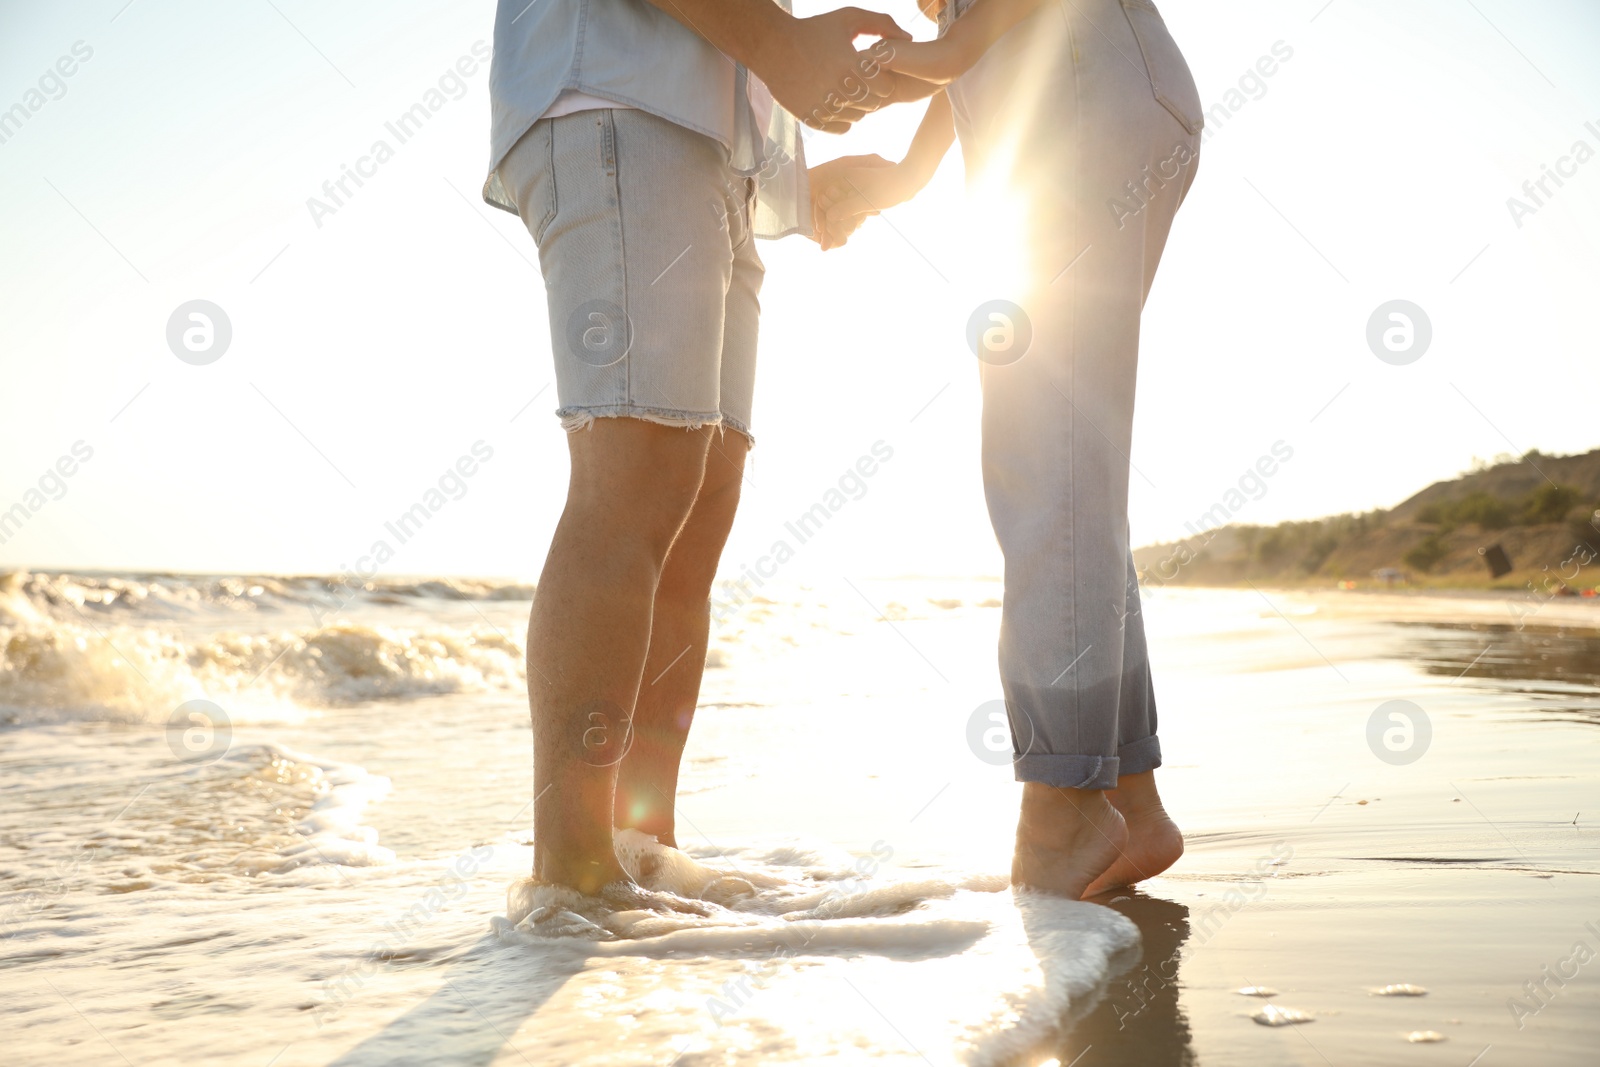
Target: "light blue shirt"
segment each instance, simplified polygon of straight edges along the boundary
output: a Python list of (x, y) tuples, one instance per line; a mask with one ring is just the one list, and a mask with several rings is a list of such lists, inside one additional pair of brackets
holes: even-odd
[[(769, 120), (762, 124), (749, 98), (749, 73), (699, 35), (645, 0), (498, 0), (490, 78), (491, 114), (491, 160), (483, 195), (489, 204), (516, 212), (495, 171), (513, 147), (565, 90), (575, 90), (643, 110), (716, 140), (728, 150), (730, 167), (740, 175), (757, 177), (758, 187), (753, 233), (768, 238), (811, 232), (808, 186), (799, 123), (780, 106), (771, 107)], [(776, 0), (787, 11), (789, 0)]]

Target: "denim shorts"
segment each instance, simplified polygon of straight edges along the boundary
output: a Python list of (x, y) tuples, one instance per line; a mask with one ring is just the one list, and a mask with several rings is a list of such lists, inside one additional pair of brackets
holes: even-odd
[(750, 435), (763, 266), (750, 235), (755, 183), (730, 169), (726, 150), (715, 140), (638, 109), (596, 109), (539, 121), (520, 139), (497, 170), (538, 248), (546, 290), (560, 419), (568, 431), (582, 430), (598, 418), (624, 416), (693, 429), (712, 424)]

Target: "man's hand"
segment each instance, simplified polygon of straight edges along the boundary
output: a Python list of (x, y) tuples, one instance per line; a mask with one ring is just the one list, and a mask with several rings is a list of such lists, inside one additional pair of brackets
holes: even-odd
[(830, 221), (838, 221), (860, 215), (875, 214), (909, 200), (918, 190), (919, 184), (912, 181), (903, 166), (874, 155), (840, 157), (812, 169), (810, 179), (821, 187), (814, 195), (821, 202)]
[(947, 94), (941, 92), (932, 99), (904, 159), (896, 165), (876, 155), (843, 156), (809, 170), (815, 238), (824, 250), (842, 245), (867, 217), (912, 198), (930, 181), (955, 137), (953, 111)]
[[(761, 78), (780, 104), (808, 126), (830, 132), (843, 132), (865, 115), (887, 104), (922, 99), (934, 93), (938, 87), (885, 68), (894, 42), (909, 41), (911, 36), (886, 14), (850, 7), (799, 20), (766, 0), (648, 0)], [(880, 38), (872, 48), (858, 52), (853, 45), (858, 35)]]
[[(854, 8), (842, 8), (822, 15), (789, 21), (786, 32), (773, 34), (746, 64), (770, 89), (775, 99), (806, 125), (828, 132), (843, 133), (855, 122), (886, 104), (924, 98), (937, 88), (886, 70), (885, 61), (896, 47), (892, 42), (910, 41), (910, 35), (885, 14)], [(881, 40), (869, 49), (856, 51), (853, 41), (860, 36), (876, 36)]]
[(877, 155), (861, 155), (837, 158), (813, 168), (808, 172), (811, 190), (815, 237), (823, 251), (842, 246), (868, 217), (909, 198), (915, 191), (900, 166)]

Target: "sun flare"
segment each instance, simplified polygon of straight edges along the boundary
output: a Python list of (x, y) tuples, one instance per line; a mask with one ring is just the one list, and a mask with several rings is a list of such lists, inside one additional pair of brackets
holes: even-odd
[(1021, 303), (1035, 280), (1030, 277), (1029, 264), (1027, 217), (1022, 196), (1007, 180), (1007, 167), (991, 165), (969, 184), (962, 240), (959, 246), (960, 289), (972, 304), (999, 298)]

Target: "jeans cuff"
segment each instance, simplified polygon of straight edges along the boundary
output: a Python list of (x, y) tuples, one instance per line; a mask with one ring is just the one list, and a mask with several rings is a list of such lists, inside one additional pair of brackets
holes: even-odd
[(1014, 757), (1013, 763), (1015, 779), (1021, 782), (1030, 782), (1061, 788), (1094, 789), (1100, 790), (1116, 788), (1119, 766), (1119, 757), (1043, 754), (1026, 754)]
[(1119, 748), (1118, 755), (1120, 762), (1119, 775), (1125, 775), (1143, 773), (1154, 770), (1162, 765), (1161, 750), (1159, 740), (1155, 734)]

